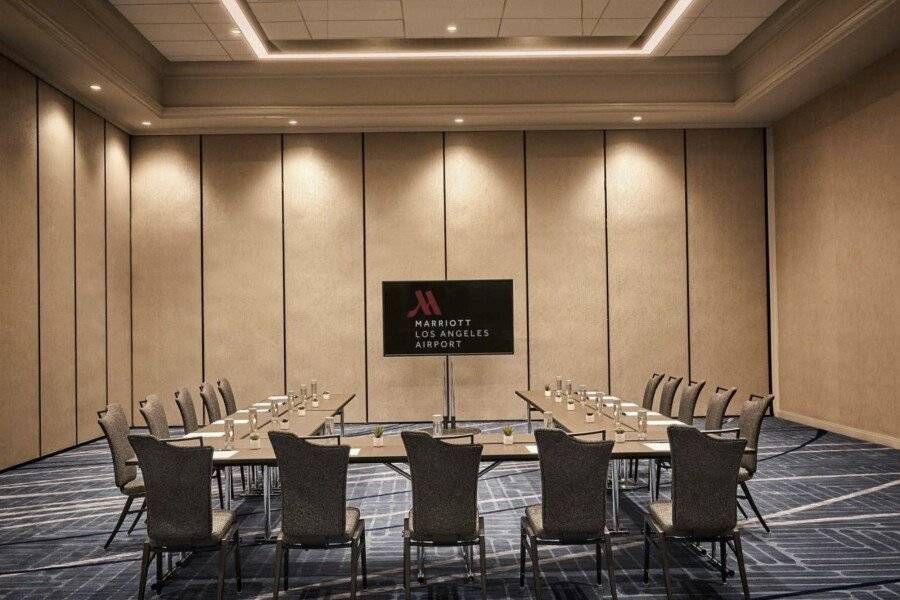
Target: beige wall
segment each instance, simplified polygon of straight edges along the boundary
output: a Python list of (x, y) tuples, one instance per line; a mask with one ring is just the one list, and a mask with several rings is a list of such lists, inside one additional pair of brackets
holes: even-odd
[[(10, 416), (0, 426), (0, 470), (99, 437), (95, 413), (107, 405), (107, 322), (115, 321), (117, 382), (124, 395), (116, 400), (130, 409), (130, 276), (127, 270), (129, 213), (128, 136), (7, 59), (0, 57), (0, 236), (0, 279), (3, 291), (0, 301), (0, 409)], [(107, 254), (116, 251), (116, 260), (107, 264)], [(112, 312), (107, 297), (117, 299)], [(111, 130), (118, 133), (114, 140), (106, 136)]]
[(900, 357), (900, 172), (897, 166), (897, 141), (900, 137), (900, 51), (896, 51), (781, 120), (774, 128), (776, 253), (777, 261), (778, 363), (781, 414), (795, 420), (899, 447), (900, 421), (895, 380)]

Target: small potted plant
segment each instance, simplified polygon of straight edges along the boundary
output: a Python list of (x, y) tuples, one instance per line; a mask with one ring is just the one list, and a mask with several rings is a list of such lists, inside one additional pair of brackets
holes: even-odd
[(550, 384), (546, 384), (544, 390), (544, 396), (546, 397), (550, 397), (551, 395), (551, 388)]
[(568, 395), (567, 400), (567, 405), (566, 407), (567, 411), (574, 411), (575, 409), (575, 402), (574, 397)]
[(260, 449), (260, 437), (258, 433), (252, 432), (249, 437), (251, 449)]
[(382, 447), (384, 444), (384, 440), (383, 436), (384, 432), (384, 426), (375, 426), (372, 433), (373, 435), (373, 447)]
[(300, 400), (297, 405), (296, 414), (299, 416), (305, 416), (306, 414), (306, 405), (304, 400)]
[(323, 391), (322, 398), (325, 400), (329, 400), (330, 398), (330, 392), (326, 390), (327, 391)]
[(282, 418), (280, 421), (280, 429), (284, 430), (288, 430), (290, 426), (289, 419), (287, 418)]
[(319, 406), (319, 401), (318, 394), (314, 394), (312, 398), (312, 407), (314, 408), (318, 408)]
[(615, 442), (624, 441), (622, 438), (624, 436), (625, 430), (621, 425), (616, 428), (615, 433)]
[(512, 445), (514, 442), (513, 428), (508, 425), (503, 427), (502, 431), (503, 435), (503, 445)]
[(585, 416), (585, 420), (587, 423), (591, 423), (595, 422), (595, 414), (593, 408), (588, 407), (586, 410)]

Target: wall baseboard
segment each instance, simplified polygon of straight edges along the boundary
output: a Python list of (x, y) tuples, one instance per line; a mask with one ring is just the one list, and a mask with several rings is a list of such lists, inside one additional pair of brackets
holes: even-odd
[(894, 437), (888, 435), (868, 431), (824, 420), (811, 417), (797, 413), (786, 411), (776, 409), (775, 413), (777, 417), (809, 426), (827, 430), (842, 435), (890, 447), (896, 449), (900, 449), (900, 438)]

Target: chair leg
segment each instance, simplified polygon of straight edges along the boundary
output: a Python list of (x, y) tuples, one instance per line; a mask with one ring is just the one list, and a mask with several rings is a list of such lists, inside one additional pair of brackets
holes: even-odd
[(145, 542), (143, 545), (143, 550), (141, 564), (138, 599), (143, 600), (145, 595), (145, 590), (151, 554), (149, 543)]
[(146, 497), (143, 498), (137, 515), (128, 530), (127, 534), (130, 536), (139, 521), (145, 510), (146, 506)]
[(276, 542), (276, 555), (274, 563), (273, 592), (273, 600), (277, 600), (279, 592), (279, 586), (283, 564), (284, 548), (282, 542)]
[(224, 509), (224, 499), (222, 482), (221, 473), (221, 469), (216, 469), (216, 476), (220, 505), (220, 509)]
[(669, 561), (668, 551), (665, 534), (660, 533), (659, 538), (659, 545), (661, 553), (663, 570), (667, 596), (668, 600), (672, 600), (672, 589), (671, 585)]
[(745, 520), (748, 516), (745, 510), (738, 500), (737, 502), (736, 500), (736, 505), (738, 509)]
[(719, 541), (720, 555), (719, 560), (720, 564), (721, 578), (723, 583), (727, 581), (727, 549), (726, 544), (724, 539)]
[(104, 545), (104, 549), (107, 549), (118, 532), (130, 508), (134, 498), (133, 496), (128, 496), (115, 526), (112, 532)]
[(766, 532), (769, 533), (770, 529), (763, 518), (754, 501), (748, 487), (747, 488), (746, 482), (740, 482), (739, 486), (740, 485), (750, 506), (754, 513)]
[(524, 522), (520, 526), (520, 572), (519, 583), (520, 587), (524, 587), (525, 583), (525, 560), (526, 546)]
[(219, 556), (219, 567), (217, 591), (217, 600), (222, 600), (224, 596), (224, 592), (225, 574), (227, 558), (227, 546), (223, 543), (220, 547), (218, 552)]
[(246, 490), (245, 475), (245, 470), (243, 466), (241, 466), (240, 469), (241, 487), (242, 491)]
[(646, 522), (644, 525), (644, 552), (643, 575), (643, 581), (646, 585), (649, 581), (649, 565), (650, 543), (650, 527)]
[(734, 531), (734, 546), (735, 558), (738, 564), (742, 587), (745, 600), (750, 600), (750, 595), (746, 571), (740, 538), (740, 531)]
[(290, 549), (288, 546), (283, 546), (283, 558), (282, 560), (283, 564), (284, 588), (286, 592), (289, 588), (289, 563)]
[(234, 550), (236, 587), (239, 592), (242, 588), (241, 562), (240, 557), (240, 538), (239, 533), (237, 530), (234, 535), (233, 546), (234, 544), (233, 552)]
[(486, 600), (486, 589), (487, 585), (486, 572), (486, 558), (485, 539), (483, 533), (479, 538), (479, 556), (480, 566), (481, 588), (481, 599)]
[(163, 583), (163, 567), (162, 565), (163, 551), (161, 548), (156, 551), (156, 594), (160, 596)]
[(361, 540), (361, 558), (363, 589), (367, 588), (367, 571), (366, 548), (366, 540), (365, 527), (363, 523), (363, 527), (360, 538)]
[(606, 563), (612, 600), (617, 600), (617, 592), (615, 580), (615, 567), (614, 558), (612, 552), (612, 546), (609, 537), (605, 537), (604, 543), (606, 556)]
[(350, 573), (350, 599), (355, 600), (356, 596), (357, 582), (357, 571), (358, 547), (359, 539), (355, 541), (351, 541)]
[(602, 586), (601, 571), (602, 571), (601, 566), (602, 557), (601, 546), (601, 542), (596, 542), (595, 555), (596, 561), (595, 559), (596, 582), (597, 586)]
[(538, 544), (535, 537), (529, 537), (529, 551), (532, 564), (533, 575), (535, 590), (535, 596), (536, 600), (541, 600), (542, 596), (541, 576), (539, 564), (539, 559)]
[(410, 600), (411, 558), (411, 551), (409, 538), (404, 534), (403, 563), (403, 582), (405, 599)]
[(659, 494), (661, 475), (662, 471), (661, 466), (661, 462), (656, 460), (656, 478), (655, 491), (657, 499)]

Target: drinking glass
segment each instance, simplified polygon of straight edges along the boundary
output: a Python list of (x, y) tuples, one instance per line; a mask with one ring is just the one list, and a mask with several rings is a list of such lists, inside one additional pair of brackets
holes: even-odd
[(613, 401), (613, 412), (614, 420), (617, 427), (621, 422), (621, 416), (622, 409), (621, 404), (621, 400), (616, 397)]
[(566, 393), (567, 396), (571, 396), (573, 388), (573, 383), (571, 379), (567, 379), (565, 380), (564, 381), (564, 385)]
[(270, 410), (271, 416), (273, 420), (277, 419), (278, 414), (277, 401), (273, 399), (273, 400), (270, 401)]
[(442, 424), (443, 416), (440, 414), (432, 414), (432, 433), (433, 437), (440, 437), (442, 434)]
[(303, 399), (307, 399), (308, 397), (307, 388), (306, 384), (301, 384), (300, 389), (300, 395)]
[(587, 398), (587, 386), (585, 385), (579, 385), (578, 388), (578, 395), (582, 400), (586, 400)]
[(315, 398), (318, 394), (318, 381), (316, 380), (311, 380), (310, 385), (310, 394)]
[(254, 407), (248, 408), (248, 420), (249, 428), (251, 433), (258, 431), (258, 410)]
[(648, 413), (647, 409), (640, 408), (637, 412), (638, 427), (639, 437), (640, 440), (646, 440), (647, 434), (648, 418)]
[(334, 419), (333, 415), (328, 417), (326, 417), (324, 427), (324, 435), (330, 436), (335, 434)]
[(225, 421), (225, 449), (228, 450), (233, 449), (235, 445), (235, 426), (234, 419), (228, 418)]
[(556, 391), (561, 392), (563, 388), (563, 380), (561, 376), (557, 375), (556, 378)]
[(543, 411), (543, 425), (545, 429), (553, 429), (553, 416), (552, 412), (548, 411)]

